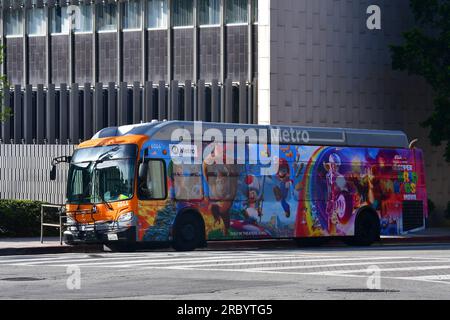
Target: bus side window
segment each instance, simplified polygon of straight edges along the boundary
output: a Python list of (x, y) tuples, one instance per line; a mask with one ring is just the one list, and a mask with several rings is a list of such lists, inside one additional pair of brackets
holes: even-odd
[(145, 161), (148, 163), (148, 168), (147, 175), (145, 180), (139, 180), (138, 189), (138, 193), (139, 199), (144, 200), (161, 200), (166, 199), (167, 194), (166, 181), (166, 175), (164, 161), (160, 160), (155, 160), (149, 159)]
[(201, 200), (203, 197), (203, 193), (201, 173), (201, 165), (194, 165), (174, 164), (173, 167), (172, 179), (174, 183), (175, 195), (176, 200)]
[(206, 170), (207, 180), (209, 191), (209, 196), (211, 200), (216, 201), (234, 201), (237, 193), (238, 180), (239, 176), (237, 165), (215, 164), (206, 166)]

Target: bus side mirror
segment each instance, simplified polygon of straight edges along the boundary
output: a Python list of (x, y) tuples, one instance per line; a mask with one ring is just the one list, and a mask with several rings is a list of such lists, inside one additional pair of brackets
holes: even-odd
[(148, 167), (148, 163), (144, 162), (139, 164), (139, 178), (141, 181), (146, 179), (147, 175)]
[(55, 181), (56, 179), (56, 165), (52, 165), (52, 168), (50, 172), (50, 179), (51, 181)]

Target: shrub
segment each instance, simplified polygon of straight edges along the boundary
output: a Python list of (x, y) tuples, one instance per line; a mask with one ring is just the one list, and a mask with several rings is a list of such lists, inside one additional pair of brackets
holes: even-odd
[(450, 219), (450, 200), (447, 204), (446, 211), (445, 210), (446, 215), (446, 218), (449, 219)]
[(433, 201), (429, 198), (428, 199), (428, 212), (430, 217), (434, 212), (436, 208), (436, 207)]
[[(0, 200), (0, 237), (32, 237), (40, 235), (40, 207), (42, 203), (35, 201), (13, 200)], [(54, 232), (46, 229), (46, 235), (50, 232), (54, 235)]]

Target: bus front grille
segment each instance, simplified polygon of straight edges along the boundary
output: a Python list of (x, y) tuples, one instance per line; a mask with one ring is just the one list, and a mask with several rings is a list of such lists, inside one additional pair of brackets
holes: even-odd
[(404, 232), (423, 227), (424, 223), (423, 201), (403, 201), (403, 232)]

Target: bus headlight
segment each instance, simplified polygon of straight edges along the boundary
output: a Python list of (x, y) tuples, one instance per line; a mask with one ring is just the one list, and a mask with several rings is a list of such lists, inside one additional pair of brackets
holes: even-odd
[(128, 213), (124, 213), (120, 215), (117, 221), (120, 222), (128, 222), (132, 220), (134, 216), (133, 212), (126, 212)]
[(72, 217), (68, 216), (67, 216), (66, 220), (66, 224), (69, 225), (75, 225), (76, 223), (76, 222)]

